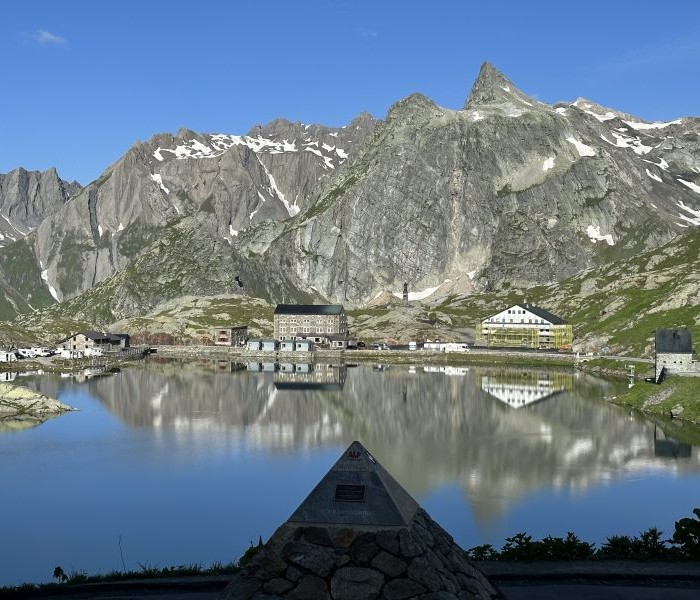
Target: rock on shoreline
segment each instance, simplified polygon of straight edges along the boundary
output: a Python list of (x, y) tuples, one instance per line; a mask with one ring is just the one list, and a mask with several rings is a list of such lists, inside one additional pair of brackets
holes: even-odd
[(22, 429), (38, 425), (50, 418), (75, 409), (59, 401), (24, 387), (3, 383), (0, 386), (0, 431)]

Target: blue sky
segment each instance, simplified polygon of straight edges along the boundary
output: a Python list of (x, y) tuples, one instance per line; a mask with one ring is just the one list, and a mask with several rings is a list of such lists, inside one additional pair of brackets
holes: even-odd
[(383, 118), (391, 104), (416, 90), (449, 108), (461, 108), (483, 60), (489, 60), (525, 92), (548, 103), (582, 96), (653, 121), (700, 114), (700, 3), (694, 1), (590, 0), (586, 2), (501, 0), (491, 1), (272, 0), (255, 2), (170, 0), (102, 1), (3, 0), (0, 21), (0, 60), (3, 82), (0, 91), (0, 174), (19, 166), (42, 170), (55, 165), (63, 178), (89, 183), (136, 142), (156, 133), (186, 127), (203, 132), (246, 133), (253, 125), (279, 117), (334, 126), (343, 125), (363, 110)]

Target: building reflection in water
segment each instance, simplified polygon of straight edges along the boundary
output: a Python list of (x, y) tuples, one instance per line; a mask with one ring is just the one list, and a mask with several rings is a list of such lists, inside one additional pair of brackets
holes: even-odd
[[(419, 496), (446, 485), (460, 485), (479, 520), (491, 518), (536, 489), (584, 489), (601, 482), (624, 477), (627, 472), (662, 471), (665, 476), (700, 471), (700, 452), (667, 436), (648, 419), (602, 400), (620, 390), (620, 384), (581, 374), (517, 369), (438, 366), (411, 368), (395, 365), (383, 372), (366, 365), (350, 369), (336, 365), (278, 363), (274, 362), (208, 367), (185, 361), (150, 361), (141, 367), (133, 366), (112, 377), (94, 378), (83, 384), (100, 403), (129, 427), (153, 428), (156, 435), (175, 439), (192, 453), (228, 452), (228, 448), (254, 448), (273, 453), (335, 445), (344, 446), (359, 438), (412, 493)], [(64, 387), (75, 383), (57, 378), (37, 379), (41, 392), (56, 398)]]
[(691, 445), (678, 441), (669, 436), (663, 429), (655, 425), (654, 428), (654, 453), (656, 457), (679, 458), (690, 458), (692, 453), (692, 449)]
[(423, 367), (423, 373), (442, 374), (450, 376), (465, 376), (469, 371), (469, 367), (449, 366), (451, 365), (442, 366), (438, 366), (432, 365)]
[(304, 363), (279, 363), (279, 370), (275, 373), (274, 382), (275, 388), (279, 390), (310, 390), (339, 392), (343, 390), (347, 375), (347, 367), (343, 365), (324, 365)]
[(505, 370), (480, 374), (480, 386), (482, 390), (509, 406), (515, 408), (521, 408), (554, 396), (559, 393), (571, 390), (573, 386), (573, 373), (533, 371), (517, 371)]
[(343, 364), (337, 365), (310, 363), (276, 362), (247, 362), (246, 371), (255, 373), (266, 372), (274, 373), (273, 383), (276, 390), (293, 390), (342, 391), (347, 377), (347, 366)]

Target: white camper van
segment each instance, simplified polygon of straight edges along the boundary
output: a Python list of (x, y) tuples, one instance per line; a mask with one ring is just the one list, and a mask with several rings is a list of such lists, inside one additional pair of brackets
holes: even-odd
[(0, 351), (0, 362), (12, 362), (17, 361), (17, 356), (14, 351), (10, 351), (2, 350), (4, 351)]

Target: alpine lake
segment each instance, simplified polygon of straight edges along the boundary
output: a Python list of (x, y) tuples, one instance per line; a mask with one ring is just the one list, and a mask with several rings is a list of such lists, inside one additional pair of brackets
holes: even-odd
[(56, 375), (17, 376), (14, 381), (80, 409), (25, 430), (0, 430), (0, 503), (4, 519), (0, 548), (0, 586), (50, 581), (56, 565), (68, 572), (104, 573), (120, 569), (236, 561), (250, 545), (266, 539), (287, 519), (353, 440), (359, 440), (410, 494), (465, 548), (488, 543), (500, 549), (506, 537), (525, 531), (536, 539), (574, 532), (581, 539), (599, 544), (612, 534), (636, 535), (654, 525), (670, 537), (674, 522), (700, 504), (700, 448), (669, 437), (662, 425), (606, 401), (628, 385), (625, 381), (596, 378), (570, 369), (557, 371), (531, 368), (381, 365), (368, 363), (339, 365), (178, 360), (151, 357), (111, 375), (60, 377)]

